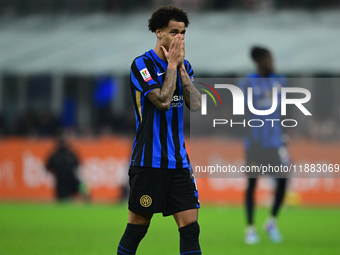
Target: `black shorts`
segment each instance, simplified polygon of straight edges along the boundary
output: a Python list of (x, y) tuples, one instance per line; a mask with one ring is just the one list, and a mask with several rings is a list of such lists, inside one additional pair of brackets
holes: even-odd
[[(290, 161), (288, 151), (285, 146), (278, 148), (273, 148), (265, 149), (259, 146), (254, 146), (246, 151), (246, 162), (247, 166), (269, 166), (276, 167), (287, 166)], [(278, 172), (267, 172), (271, 177), (280, 178), (287, 178), (289, 173), (280, 171)], [(262, 173), (256, 172), (246, 172), (247, 176), (251, 178), (255, 178), (263, 175)]]
[(144, 213), (149, 214), (162, 212), (164, 217), (183, 211), (200, 207), (195, 180), (192, 173), (188, 168), (176, 169), (149, 168), (145, 167), (130, 167), (129, 172), (129, 182), (130, 186), (129, 203), (129, 210), (135, 213)]

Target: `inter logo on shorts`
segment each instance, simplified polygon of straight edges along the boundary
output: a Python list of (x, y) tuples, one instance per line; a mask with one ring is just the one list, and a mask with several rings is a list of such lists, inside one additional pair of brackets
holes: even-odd
[(146, 195), (143, 195), (140, 199), (140, 204), (144, 207), (148, 207), (152, 204), (152, 200), (150, 196)]

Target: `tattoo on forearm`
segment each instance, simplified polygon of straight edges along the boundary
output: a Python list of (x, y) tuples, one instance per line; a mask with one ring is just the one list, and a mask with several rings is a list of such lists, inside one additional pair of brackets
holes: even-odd
[(159, 109), (164, 109), (163, 107), (168, 105), (169, 106), (171, 102), (176, 85), (177, 77), (177, 70), (168, 69), (166, 75), (163, 85), (160, 89), (155, 89), (150, 91), (147, 96), (150, 101)]
[(161, 95), (164, 99), (169, 100), (171, 98), (172, 98), (176, 85), (177, 74), (177, 70), (168, 69), (166, 73), (165, 79), (161, 90)]
[(195, 108), (196, 108), (200, 105), (201, 95), (194, 85), (186, 71), (186, 70), (181, 69), (180, 72), (180, 79), (182, 84), (183, 94), (186, 105), (190, 108), (190, 106), (193, 106)]

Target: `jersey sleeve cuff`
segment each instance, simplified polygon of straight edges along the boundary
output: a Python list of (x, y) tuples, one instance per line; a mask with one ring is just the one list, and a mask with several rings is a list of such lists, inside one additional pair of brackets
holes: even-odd
[(161, 88), (161, 85), (159, 84), (154, 84), (149, 86), (148, 86), (147, 90), (144, 90), (143, 92), (144, 96), (148, 96), (146, 95), (152, 90), (157, 88)]

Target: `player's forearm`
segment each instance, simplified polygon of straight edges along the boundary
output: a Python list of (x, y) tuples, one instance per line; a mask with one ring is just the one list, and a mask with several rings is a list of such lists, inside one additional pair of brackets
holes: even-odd
[(150, 91), (147, 95), (147, 97), (157, 108), (158, 109), (162, 111), (166, 111), (170, 109), (171, 101), (176, 87), (177, 73), (177, 66), (169, 63), (167, 71), (165, 77), (165, 79), (160, 89), (158, 88)]
[(163, 103), (169, 103), (169, 105), (171, 101), (176, 87), (177, 73), (177, 66), (175, 65), (169, 64), (165, 75), (165, 79), (162, 86), (161, 91), (160, 89), (159, 100)]
[(201, 106), (201, 95), (194, 85), (189, 76), (184, 66), (184, 65), (179, 69), (179, 73), (183, 91), (183, 96), (187, 107), (192, 111), (197, 111)]

